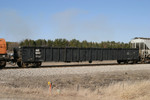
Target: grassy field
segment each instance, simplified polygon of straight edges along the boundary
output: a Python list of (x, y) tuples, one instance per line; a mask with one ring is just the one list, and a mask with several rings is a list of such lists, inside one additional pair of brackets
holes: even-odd
[[(76, 89), (65, 89), (65, 88), (61, 90), (55, 89), (50, 93), (48, 90), (41, 88), (37, 88), (21, 87), (17, 88), (4, 86), (0, 86), (1, 97), (3, 94), (3, 98), (13, 98), (15, 97), (17, 99), (21, 98), (21, 100), (30, 99), (35, 99), (40, 100), (38, 99), (53, 100), (78, 100), (88, 100), (86, 99), (93, 100), (149, 100), (150, 96), (150, 81), (144, 80), (143, 81), (139, 81), (133, 82), (130, 81), (126, 82), (121, 82), (113, 84), (111, 84), (108, 86), (101, 87), (94, 90), (90, 90), (88, 89), (82, 88), (77, 91)], [(11, 96), (7, 96), (10, 94), (11, 94)]]
[[(144, 65), (130, 65), (108, 66), (87, 67), (59, 68), (52, 68), (20, 69), (16, 70), (16, 69), (1, 70), (0, 73), (0, 100), (55, 100), (149, 100), (150, 96), (150, 70), (149, 65), (148, 65), (142, 64)], [(53, 87), (52, 92), (49, 92), (48, 80), (49, 81), (53, 82)]]

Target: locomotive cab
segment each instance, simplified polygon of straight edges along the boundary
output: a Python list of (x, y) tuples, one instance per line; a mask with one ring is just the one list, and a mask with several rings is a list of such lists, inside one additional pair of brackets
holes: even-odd
[(6, 58), (7, 54), (6, 50), (7, 48), (6, 47), (6, 43), (5, 39), (0, 39), (0, 68), (7, 66), (6, 65)]
[(6, 41), (4, 39), (0, 39), (0, 54), (3, 54), (1, 55), (6, 54)]
[(134, 38), (135, 39), (131, 40), (131, 44), (132, 46), (130, 47), (134, 48), (138, 48), (139, 49), (139, 53), (140, 59), (142, 62), (150, 62), (150, 38), (141, 38), (139, 37), (137, 38), (138, 37)]

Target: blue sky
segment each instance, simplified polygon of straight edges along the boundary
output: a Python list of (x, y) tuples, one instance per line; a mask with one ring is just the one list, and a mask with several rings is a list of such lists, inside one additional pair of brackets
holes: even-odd
[(137, 37), (150, 37), (150, 0), (0, 0), (0, 38), (4, 38), (8, 41), (20, 41), (27, 38), (36, 40), (37, 39), (49, 39), (53, 40), (57, 38), (65, 38), (69, 40), (74, 38), (80, 40), (80, 41), (84, 40), (98, 42), (104, 41), (129, 42), (132, 38)]

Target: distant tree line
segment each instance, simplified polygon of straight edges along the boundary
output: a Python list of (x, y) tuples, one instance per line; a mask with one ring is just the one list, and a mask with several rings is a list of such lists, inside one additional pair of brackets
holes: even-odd
[(30, 46), (37, 47), (41, 46), (45, 47), (43, 46), (54, 47), (75, 47), (82, 48), (80, 47), (87, 48), (92, 48), (90, 47), (95, 48), (130, 48), (130, 43), (117, 42), (113, 41), (102, 41), (101, 43), (95, 42), (89, 42), (85, 40), (84, 41), (80, 41), (75, 39), (70, 40), (62, 39), (48, 40), (42, 39), (34, 40), (28, 39), (24, 39), (26, 40), (21, 41), (19, 45), (22, 46)]
[(7, 50), (12, 51), (14, 49), (12, 48), (16, 48), (19, 47), (19, 43), (17, 42), (6, 42), (7, 46)]

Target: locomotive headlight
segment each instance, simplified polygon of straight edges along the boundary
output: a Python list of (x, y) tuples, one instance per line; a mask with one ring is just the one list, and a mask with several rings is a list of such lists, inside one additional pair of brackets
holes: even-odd
[(6, 57), (4, 54), (2, 57)]

